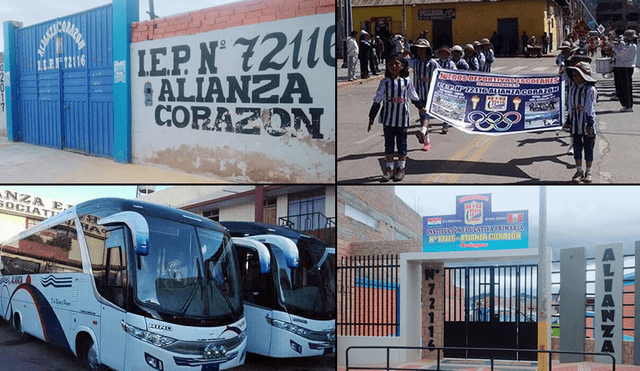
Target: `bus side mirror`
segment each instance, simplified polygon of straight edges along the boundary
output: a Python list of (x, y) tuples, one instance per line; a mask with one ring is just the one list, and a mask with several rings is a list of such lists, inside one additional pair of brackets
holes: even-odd
[(231, 239), (234, 245), (250, 249), (257, 252), (261, 270), (261, 274), (265, 274), (271, 272), (270, 259), (270, 253), (266, 246), (260, 242), (253, 240), (245, 238), (236, 237), (232, 237)]
[(335, 248), (326, 248), (324, 253), (320, 260), (318, 262), (315, 268), (316, 269), (320, 269), (320, 268), (324, 263), (328, 257), (330, 255), (328, 254), (336, 255), (336, 251)]
[(297, 247), (295, 243), (290, 239), (282, 236), (269, 234), (270, 235), (262, 235), (252, 236), (248, 237), (248, 238), (264, 243), (268, 243), (273, 245), (278, 248), (284, 253), (287, 265), (290, 268), (298, 268), (299, 264), (299, 252)]
[(110, 225), (118, 223), (123, 223), (127, 225), (131, 231), (136, 255), (148, 256), (149, 242), (149, 231), (146, 219), (141, 215), (135, 212), (129, 211), (125, 211), (103, 218), (97, 222), (101, 225)]

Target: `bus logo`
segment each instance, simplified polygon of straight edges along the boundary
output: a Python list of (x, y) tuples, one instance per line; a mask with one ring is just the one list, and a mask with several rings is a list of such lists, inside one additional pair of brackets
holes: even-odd
[(152, 329), (166, 331), (172, 331), (172, 327), (167, 325), (149, 324), (149, 328)]

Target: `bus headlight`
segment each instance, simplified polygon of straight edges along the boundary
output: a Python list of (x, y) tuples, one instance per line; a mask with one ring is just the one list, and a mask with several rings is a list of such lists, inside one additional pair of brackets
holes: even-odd
[(130, 335), (141, 340), (156, 346), (161, 347), (165, 347), (177, 341), (176, 339), (171, 338), (151, 332), (147, 331), (131, 325), (123, 321), (121, 323), (124, 331)]
[(296, 325), (272, 318), (266, 317), (268, 323), (273, 326), (298, 335), (305, 337), (311, 331), (307, 329)]

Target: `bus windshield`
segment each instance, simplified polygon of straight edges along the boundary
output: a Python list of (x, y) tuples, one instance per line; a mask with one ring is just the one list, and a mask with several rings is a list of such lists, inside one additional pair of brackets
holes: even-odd
[(146, 216), (149, 227), (149, 253), (145, 256), (139, 256), (139, 264), (136, 273), (136, 297), (139, 304), (155, 311), (163, 317), (169, 317), (176, 320), (199, 319), (226, 321), (238, 319), (243, 313), (235, 251), (230, 240), (222, 232), (203, 228), (183, 223)]
[(295, 268), (288, 268), (285, 255), (280, 249), (271, 249), (277, 262), (278, 270), (277, 277), (281, 293), (281, 300), (289, 313), (299, 315), (307, 318), (320, 320), (335, 319), (336, 313), (336, 304), (335, 255), (325, 256), (326, 246), (319, 241), (300, 239), (296, 242), (299, 249), (299, 266)]

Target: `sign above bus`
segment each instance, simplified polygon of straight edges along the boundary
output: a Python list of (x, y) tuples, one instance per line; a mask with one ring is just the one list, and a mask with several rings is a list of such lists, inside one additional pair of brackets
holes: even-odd
[(428, 216), (423, 218), (423, 252), (467, 251), (472, 250), (494, 250), (528, 248), (528, 211), (524, 210), (500, 212), (492, 212), (491, 207), (491, 194), (480, 194), (476, 195), (457, 196), (456, 203), (456, 215)]

